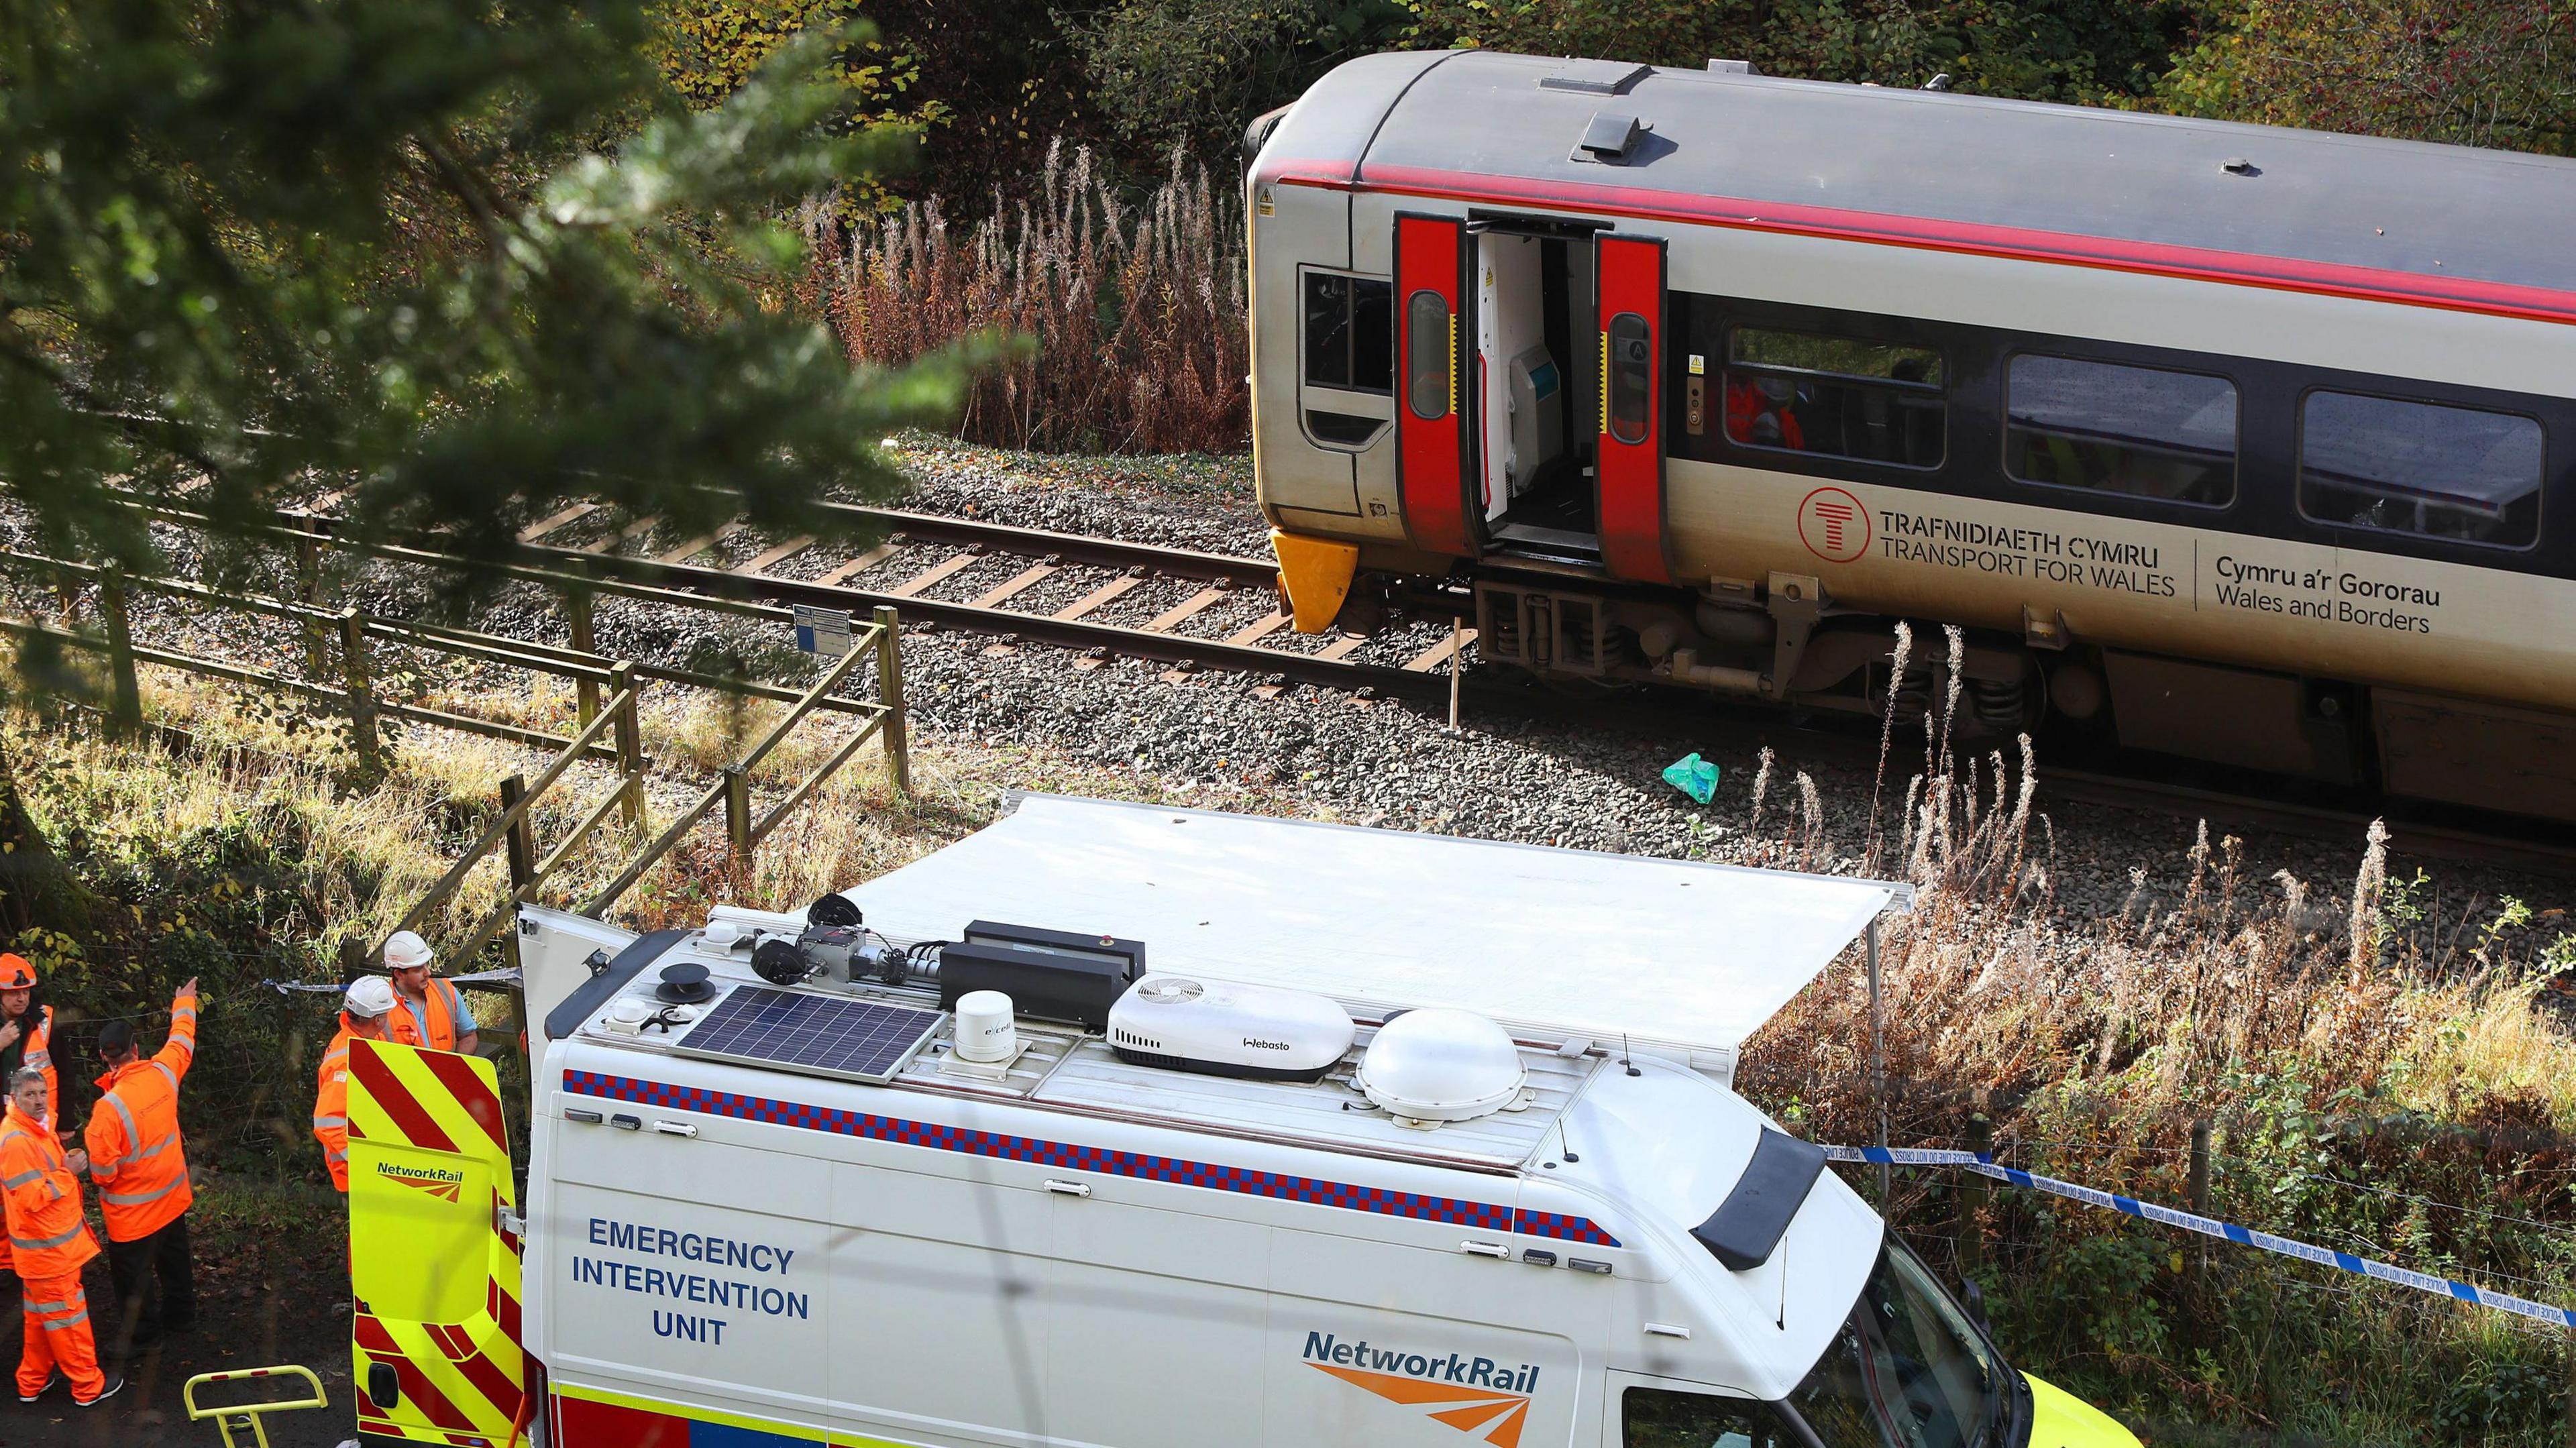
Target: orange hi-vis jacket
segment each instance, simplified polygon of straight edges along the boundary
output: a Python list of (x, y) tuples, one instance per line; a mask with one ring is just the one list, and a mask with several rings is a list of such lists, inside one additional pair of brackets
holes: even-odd
[(457, 1049), (460, 1036), (457, 1023), (468, 1018), (458, 989), (444, 978), (430, 977), (425, 984), (424, 999), (417, 1004), (397, 990), (397, 1008), (386, 1017), (385, 1040), (453, 1053)]
[(74, 1276), (101, 1251), (83, 1220), (79, 1181), (69, 1168), (66, 1155), (45, 1123), (28, 1119), (12, 1101), (0, 1121), (0, 1200), (5, 1200), (6, 1229), (18, 1274), (26, 1280)]
[(92, 1181), (98, 1191), (107, 1234), (113, 1242), (135, 1241), (161, 1229), (187, 1210), (193, 1200), (178, 1118), (178, 1091), (193, 1058), (198, 1006), (195, 994), (174, 997), (170, 1037), (162, 1050), (150, 1059), (130, 1062), (98, 1078), (103, 1094), (84, 1131)]
[[(32, 1013), (35, 1018), (25, 1029), (21, 1058), (21, 1066), (42, 1071), (47, 1089), (47, 1122), (51, 1123), (59, 1118), (59, 1088), (58, 1075), (50, 1054), (50, 1032), (53, 1021), (52, 1008), (48, 1005), (39, 1007)], [(5, 1083), (0, 1083), (0, 1089), (5, 1089)]]
[[(40, 1071), (44, 1077), (47, 1093), (47, 1111), (44, 1126), (49, 1129), (59, 1118), (58, 1076), (50, 1055), (50, 1031), (53, 1020), (52, 1008), (48, 1005), (38, 1007), (30, 1013), (32, 1018), (23, 1027), (20, 1065)], [(5, 1239), (0, 1239), (0, 1270), (15, 1270), (12, 1254), (5, 1244)], [(5, 1081), (0, 1081), (0, 1090), (5, 1090)]]
[(350, 1045), (353, 1035), (344, 1011), (341, 1028), (328, 1047), (320, 1065), (312, 1130), (324, 1149), (326, 1163), (336, 1188), (345, 1194), (348, 1188), (347, 1143), (347, 1082)]

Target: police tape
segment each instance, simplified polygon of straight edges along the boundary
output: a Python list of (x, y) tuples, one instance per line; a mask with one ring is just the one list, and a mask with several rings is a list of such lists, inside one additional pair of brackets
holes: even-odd
[[(495, 971), (476, 971), (468, 976), (439, 976), (454, 987), (468, 989), (519, 989), (518, 966), (503, 966)], [(348, 990), (348, 982), (259, 982), (280, 995), (344, 995)]]
[(2501, 1310), (2576, 1331), (2574, 1311), (2247, 1228), (2172, 1207), (2131, 1198), (1996, 1164), (1990, 1155), (1953, 1149), (1828, 1146), (1822, 1148), (1828, 1160), (1898, 1166), (1956, 1166), (1995, 1179), (2211, 1237), (2480, 1306)]

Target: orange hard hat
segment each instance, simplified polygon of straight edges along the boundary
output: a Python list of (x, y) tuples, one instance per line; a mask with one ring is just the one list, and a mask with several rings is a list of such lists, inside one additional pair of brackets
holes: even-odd
[(24, 958), (13, 953), (0, 953), (0, 989), (22, 989), (31, 988), (37, 984), (37, 975), (31, 964)]

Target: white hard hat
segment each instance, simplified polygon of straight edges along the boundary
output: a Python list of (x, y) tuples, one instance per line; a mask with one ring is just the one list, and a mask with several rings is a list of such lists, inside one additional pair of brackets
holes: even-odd
[(386, 977), (370, 975), (354, 980), (347, 988), (344, 999), (345, 1009), (354, 1017), (373, 1019), (384, 1016), (396, 1007), (396, 995), (392, 984)]
[(408, 930), (395, 932), (385, 943), (382, 954), (386, 967), (397, 970), (426, 967), (432, 963), (432, 953), (426, 941), (417, 933)]

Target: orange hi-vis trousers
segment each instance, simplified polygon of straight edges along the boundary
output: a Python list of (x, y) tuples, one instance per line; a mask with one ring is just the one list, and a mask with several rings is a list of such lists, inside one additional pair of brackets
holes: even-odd
[(93, 1401), (106, 1385), (98, 1362), (89, 1312), (80, 1275), (74, 1273), (55, 1277), (22, 1279), (24, 1318), (23, 1347), (16, 1379), (22, 1396), (41, 1392), (58, 1366), (69, 1380), (75, 1401)]

